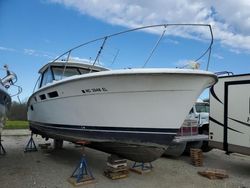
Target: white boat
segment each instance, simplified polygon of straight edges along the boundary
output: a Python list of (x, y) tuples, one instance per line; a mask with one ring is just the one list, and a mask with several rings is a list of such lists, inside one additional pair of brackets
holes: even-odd
[(1, 133), (5, 123), (6, 115), (7, 112), (10, 107), (11, 103), (11, 98), (7, 91), (7, 90), (1, 83), (0, 86), (0, 135)]
[(7, 74), (4, 78), (0, 79), (0, 136), (2, 131), (2, 130), (5, 124), (6, 118), (6, 114), (9, 109), (10, 109), (11, 103), (11, 97), (9, 93), (8, 92), (8, 88), (15, 83), (17, 79), (16, 75), (12, 72), (8, 70), (8, 66), (6, 65), (5, 64), (4, 69), (5, 69)]
[[(90, 142), (89, 146), (109, 153), (116, 154), (134, 161), (148, 162), (156, 159), (161, 156), (164, 151), (171, 142), (181, 126), (187, 114), (202, 91), (216, 83), (217, 79), (216, 75), (207, 71), (183, 69), (152, 68), (111, 70), (85, 62), (77, 62), (69, 58), (65, 61), (61, 61), (57, 59), (45, 65), (40, 70), (41, 77), (38, 90), (31, 95), (28, 101), (28, 118), (32, 132), (47, 138), (52, 138), (66, 140), (73, 142), (84, 141)], [(179, 110), (177, 114), (173, 109)]]

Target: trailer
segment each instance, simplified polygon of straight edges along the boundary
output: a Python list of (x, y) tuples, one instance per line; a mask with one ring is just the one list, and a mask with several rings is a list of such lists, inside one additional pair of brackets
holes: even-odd
[(225, 150), (227, 154), (234, 152), (243, 154), (250, 155), (250, 74), (243, 74), (241, 75), (233, 75), (221, 76), (218, 81), (210, 90), (210, 106), (209, 129), (209, 146), (220, 149)]

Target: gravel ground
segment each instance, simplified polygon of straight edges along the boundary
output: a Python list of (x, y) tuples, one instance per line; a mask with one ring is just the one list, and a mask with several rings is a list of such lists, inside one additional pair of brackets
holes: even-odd
[[(243, 188), (250, 187), (250, 157), (238, 154), (225, 155), (221, 150), (214, 150), (204, 154), (204, 167), (195, 167), (190, 164), (190, 158), (187, 156), (183, 156), (178, 159), (164, 157), (153, 162), (154, 170), (148, 174), (140, 175), (130, 172), (129, 177), (125, 179), (115, 180), (111, 180), (103, 176), (106, 161), (108, 154), (87, 148), (86, 149), (86, 157), (89, 165), (96, 179), (96, 183), (82, 186), (91, 188), (95, 187), (108, 188), (133, 188), (142, 187), (146, 188), (157, 187), (183, 187), (187, 188), (192, 187), (236, 187)], [(22, 151), (30, 136), (25, 135), (21, 136), (2, 136), (4, 146), (7, 152), (6, 156), (0, 156), (0, 188), (10, 188), (63, 188), (74, 187), (66, 181), (73, 171), (80, 158), (80, 148), (71, 143), (64, 142), (64, 149), (56, 151), (51, 149), (47, 150), (41, 150), (40, 147), (38, 152), (26, 153)], [(227, 170), (230, 177), (222, 180), (210, 180), (197, 174), (197, 172), (208, 168), (218, 168)], [(34, 138), (37, 145), (45, 142), (40, 136)], [(47, 141), (52, 143), (52, 139)], [(129, 166), (133, 163), (129, 161)]]

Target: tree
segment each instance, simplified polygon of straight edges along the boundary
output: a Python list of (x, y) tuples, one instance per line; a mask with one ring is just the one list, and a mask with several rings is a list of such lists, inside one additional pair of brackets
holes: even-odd
[(10, 109), (8, 113), (7, 111), (7, 115), (8, 119), (13, 120), (27, 120), (27, 102), (17, 103), (19, 102), (13, 101)]

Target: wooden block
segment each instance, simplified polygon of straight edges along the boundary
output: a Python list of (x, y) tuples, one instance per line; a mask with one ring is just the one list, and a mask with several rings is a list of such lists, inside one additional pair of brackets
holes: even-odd
[(119, 158), (119, 157), (115, 155), (112, 155), (108, 157), (107, 162), (113, 165), (118, 164), (127, 163), (127, 160), (125, 159)]
[(128, 170), (121, 172), (110, 172), (106, 170), (105, 169), (104, 174), (105, 176), (113, 180), (124, 178), (128, 177), (129, 171)]
[(191, 160), (193, 165), (196, 166), (203, 166), (203, 154), (201, 149), (191, 148), (190, 151)]
[(68, 178), (68, 182), (72, 184), (74, 186), (79, 186), (89, 184), (97, 182), (96, 181), (94, 178), (88, 177), (83, 179), (82, 181), (78, 182), (77, 183), (77, 179), (73, 177), (69, 177), (71, 178)]
[(120, 168), (127, 167), (127, 163), (121, 163), (115, 164), (111, 164), (108, 162), (107, 161), (107, 166), (114, 168)]
[(199, 174), (210, 179), (219, 179), (228, 178), (229, 176), (225, 170), (219, 169), (210, 169), (203, 171), (199, 171), (198, 174)]
[(108, 166), (106, 170), (106, 171), (113, 172), (119, 172), (126, 171), (129, 169), (127, 167), (113, 168)]
[(152, 171), (151, 169), (147, 169), (143, 170), (139, 168), (130, 168), (130, 171), (132, 171), (138, 174), (142, 175), (148, 173)]

